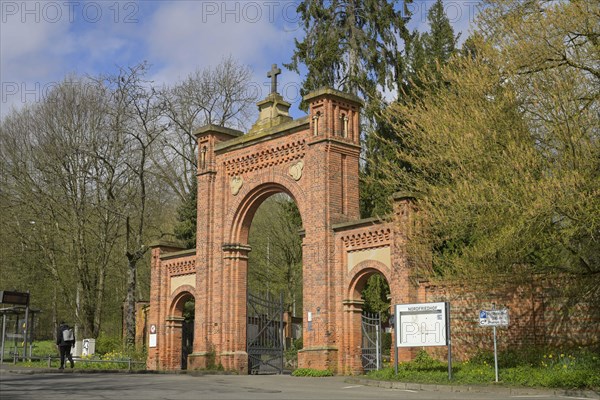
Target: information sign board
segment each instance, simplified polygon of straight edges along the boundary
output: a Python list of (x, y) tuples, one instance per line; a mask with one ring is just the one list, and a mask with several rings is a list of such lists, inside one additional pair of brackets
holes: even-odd
[(395, 318), (396, 342), (398, 347), (444, 346), (448, 346), (448, 326), (447, 303), (443, 302), (436, 303), (428, 303), (406, 304), (396, 305), (395, 310)]
[(30, 294), (26, 292), (22, 292), (10, 291), (2, 290), (4, 291), (0, 291), (0, 303), (19, 305), (25, 305), (25, 306), (29, 305), (29, 298)]
[(509, 326), (509, 316), (508, 309), (500, 309), (498, 310), (481, 310), (479, 313), (479, 326)]

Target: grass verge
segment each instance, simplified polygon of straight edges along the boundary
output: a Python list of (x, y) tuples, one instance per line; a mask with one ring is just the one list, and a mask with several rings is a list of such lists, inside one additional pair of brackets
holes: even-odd
[[(501, 384), (516, 386), (551, 388), (600, 390), (600, 358), (598, 353), (582, 349), (577, 349), (572, 351), (556, 352), (531, 352), (527, 354), (510, 352), (499, 355), (499, 380)], [(367, 377), (379, 380), (399, 381), (434, 384), (487, 384), (495, 382), (495, 372), (493, 358), (493, 354), (482, 353), (468, 361), (453, 363), (452, 374), (452, 381), (448, 381), (447, 363), (435, 360), (428, 355), (425, 351), (421, 351), (413, 361), (399, 364), (397, 375), (392, 367), (368, 373)]]

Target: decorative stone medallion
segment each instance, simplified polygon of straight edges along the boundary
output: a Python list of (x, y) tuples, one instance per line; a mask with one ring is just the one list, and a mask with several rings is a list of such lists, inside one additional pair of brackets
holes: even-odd
[(303, 170), (304, 164), (303, 160), (299, 160), (299, 161), (295, 163), (290, 166), (288, 172), (291, 177), (295, 180), (297, 181), (301, 179)]
[(244, 183), (242, 177), (238, 176), (235, 176), (231, 178), (230, 186), (231, 188), (232, 195), (236, 196), (238, 194)]

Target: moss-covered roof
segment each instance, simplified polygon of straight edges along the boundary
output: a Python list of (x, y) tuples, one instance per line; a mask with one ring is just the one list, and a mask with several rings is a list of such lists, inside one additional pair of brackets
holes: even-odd
[(309, 124), (308, 116), (304, 116), (304, 117), (269, 128), (254, 134), (248, 135), (248, 134), (217, 144), (215, 147), (216, 152), (218, 152), (229, 149), (232, 147), (238, 148), (247, 146), (262, 141), (269, 140), (273, 138), (297, 131)]

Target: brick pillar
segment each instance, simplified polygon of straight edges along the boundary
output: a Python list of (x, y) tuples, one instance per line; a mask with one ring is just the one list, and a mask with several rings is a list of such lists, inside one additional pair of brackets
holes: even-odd
[(354, 375), (363, 373), (362, 362), (362, 311), (364, 300), (353, 299), (344, 301), (344, 340), (345, 346), (343, 350), (344, 370), (339, 372), (341, 373)]
[(194, 350), (189, 359), (191, 369), (205, 368), (214, 362), (219, 362), (215, 355), (226, 351), (228, 338), (227, 325), (230, 321), (223, 319), (228, 315), (226, 309), (230, 305), (223, 302), (230, 300), (233, 289), (229, 285), (228, 278), (232, 271), (223, 271), (222, 266), (220, 243), (220, 227), (218, 219), (218, 214), (223, 212), (222, 194), (219, 189), (217, 180), (218, 170), (215, 148), (217, 144), (244, 135), (240, 131), (213, 125), (208, 125), (198, 129), (195, 133), (198, 145), (198, 197), (196, 263), (197, 272), (196, 281), (197, 292), (194, 333)]
[[(161, 298), (160, 293), (160, 286), (162, 282), (162, 275), (160, 267), (160, 253), (161, 251), (159, 247), (153, 247), (151, 250), (151, 275), (150, 298), (150, 310), (148, 314), (149, 322), (151, 324), (155, 324), (158, 328), (160, 302)], [(159, 369), (159, 347), (149, 347), (147, 353), (147, 369), (154, 370)]]
[[(392, 255), (392, 266), (393, 270), (392, 275), (395, 278), (390, 281), (391, 302), (392, 306), (398, 304), (415, 303), (419, 301), (418, 296), (418, 284), (415, 278), (415, 270), (417, 266), (408, 251), (408, 242), (415, 228), (415, 215), (416, 211), (415, 198), (411, 194), (401, 193), (395, 193), (394, 198), (394, 239)], [(410, 348), (399, 348), (399, 361), (407, 361), (412, 359), (418, 350)], [(393, 346), (396, 346), (396, 334), (394, 330), (392, 337)], [(391, 353), (393, 358), (394, 352)]]
[[(342, 115), (350, 120), (355, 120), (363, 103), (356, 97), (330, 89), (321, 89), (307, 95), (304, 100), (309, 104), (310, 110), (309, 120), (311, 134), (305, 158), (305, 182), (311, 182), (307, 190), (310, 213), (303, 218), (306, 235), (303, 244), (303, 337), (304, 347), (298, 354), (299, 368), (328, 369), (338, 371), (338, 342), (335, 325), (341, 320), (343, 293), (344, 289), (338, 273), (340, 265), (336, 260), (333, 224), (359, 219), (358, 172), (358, 163), (360, 151), (359, 132), (345, 130), (341, 133), (339, 119)], [(350, 123), (349, 127), (359, 128)]]
[(222, 246), (225, 261), (224, 272), (227, 276), (228, 286), (227, 292), (223, 296), (228, 305), (224, 308), (222, 340), (218, 350), (218, 359), (225, 369), (238, 371), (242, 374), (248, 374), (248, 356), (246, 346), (247, 308), (247, 282), (248, 254), (251, 250), (251, 246), (239, 244), (226, 244)]
[(167, 358), (165, 368), (172, 370), (181, 370), (182, 344), (182, 326), (184, 319), (183, 317), (170, 316), (166, 318), (166, 342), (169, 350), (167, 354)]
[(163, 267), (161, 256), (167, 253), (183, 250), (182, 248), (174, 244), (165, 242), (157, 242), (150, 245), (151, 249), (151, 272), (150, 301), (147, 324), (156, 326), (157, 343), (156, 347), (148, 347), (147, 369), (154, 370), (166, 368), (164, 355), (166, 354), (168, 344), (165, 337), (166, 327), (165, 321), (168, 297), (168, 274)]

